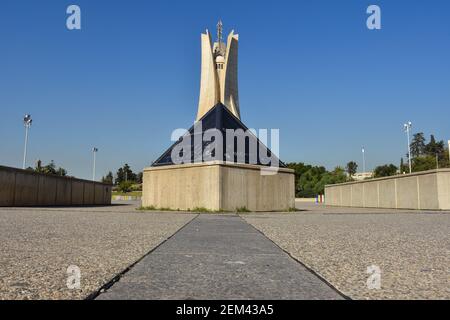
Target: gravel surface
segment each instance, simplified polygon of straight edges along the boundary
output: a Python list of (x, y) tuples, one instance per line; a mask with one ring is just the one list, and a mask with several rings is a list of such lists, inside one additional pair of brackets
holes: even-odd
[[(371, 210), (358, 209), (359, 213), (352, 209), (326, 208), (322, 206), (307, 207), (305, 212), (285, 214), (253, 214), (243, 215), (244, 219), (262, 232), (294, 257), (319, 274), (344, 294), (354, 299), (450, 299), (450, 213), (423, 213), (415, 212), (390, 214), (386, 211), (375, 213)], [(367, 268), (373, 265), (378, 266), (381, 272), (381, 289), (368, 289), (367, 281), (370, 276), (367, 272)]]
[[(74, 208), (0, 208), (0, 299), (82, 299), (94, 292), (169, 237), (196, 216), (195, 214), (161, 213), (140, 212), (135, 210), (136, 205), (117, 205), (112, 207)], [(68, 289), (66, 283), (68, 278), (67, 269), (71, 265), (77, 265), (81, 271), (81, 289)]]
[[(257, 228), (294, 257), (319, 274), (344, 294), (356, 299), (450, 299), (450, 213), (396, 211), (393, 215), (392, 210), (329, 208), (313, 204), (301, 204), (303, 211), (295, 213), (242, 214), (243, 218)], [(134, 263), (194, 218), (195, 214), (170, 212), (156, 213), (136, 211), (137, 202), (127, 204), (104, 207), (55, 208), (0, 208), (0, 299), (82, 299), (96, 291), (115, 276)], [(366, 282), (369, 276), (366, 269), (374, 264), (381, 269), (381, 289), (368, 290)], [(71, 265), (77, 265), (81, 271), (81, 289), (67, 289), (67, 269)]]

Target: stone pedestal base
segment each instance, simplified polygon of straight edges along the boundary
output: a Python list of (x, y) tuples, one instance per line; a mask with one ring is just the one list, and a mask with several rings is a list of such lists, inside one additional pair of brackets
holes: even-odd
[(294, 170), (279, 168), (278, 173), (271, 175), (261, 175), (261, 169), (265, 167), (255, 165), (239, 164), (231, 164), (220, 162), (202, 163), (144, 168), (142, 206), (149, 207), (178, 210), (193, 210), (197, 208), (203, 208), (213, 211), (233, 211), (244, 208), (251, 211), (285, 211), (295, 206)]

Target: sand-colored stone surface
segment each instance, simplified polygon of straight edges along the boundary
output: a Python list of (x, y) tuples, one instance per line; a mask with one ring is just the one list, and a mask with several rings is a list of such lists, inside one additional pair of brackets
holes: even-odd
[(191, 210), (195, 208), (205, 208), (212, 211), (233, 211), (244, 207), (250, 211), (287, 211), (295, 205), (294, 178), (293, 170), (285, 168), (279, 168), (277, 174), (271, 175), (262, 175), (260, 171), (267, 168), (262, 166), (246, 164), (225, 163), (221, 161), (176, 165), (144, 168), (142, 205), (145, 207), (168, 208), (175, 210)]

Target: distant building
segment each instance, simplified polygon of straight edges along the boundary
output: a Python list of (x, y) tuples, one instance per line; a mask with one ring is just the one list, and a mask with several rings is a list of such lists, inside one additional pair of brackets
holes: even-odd
[(362, 180), (373, 178), (373, 172), (359, 172), (352, 176), (352, 179), (356, 181), (364, 181)]

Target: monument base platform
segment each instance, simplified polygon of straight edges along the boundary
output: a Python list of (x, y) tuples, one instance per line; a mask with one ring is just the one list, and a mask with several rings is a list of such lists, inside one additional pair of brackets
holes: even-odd
[(246, 209), (250, 211), (286, 211), (295, 207), (295, 199), (294, 170), (279, 167), (277, 174), (267, 175), (262, 175), (260, 170), (266, 167), (255, 165), (228, 163), (215, 161), (211, 162), (177, 165), (144, 168), (142, 206), (178, 210), (191, 210), (202, 208), (213, 211), (233, 211)]

